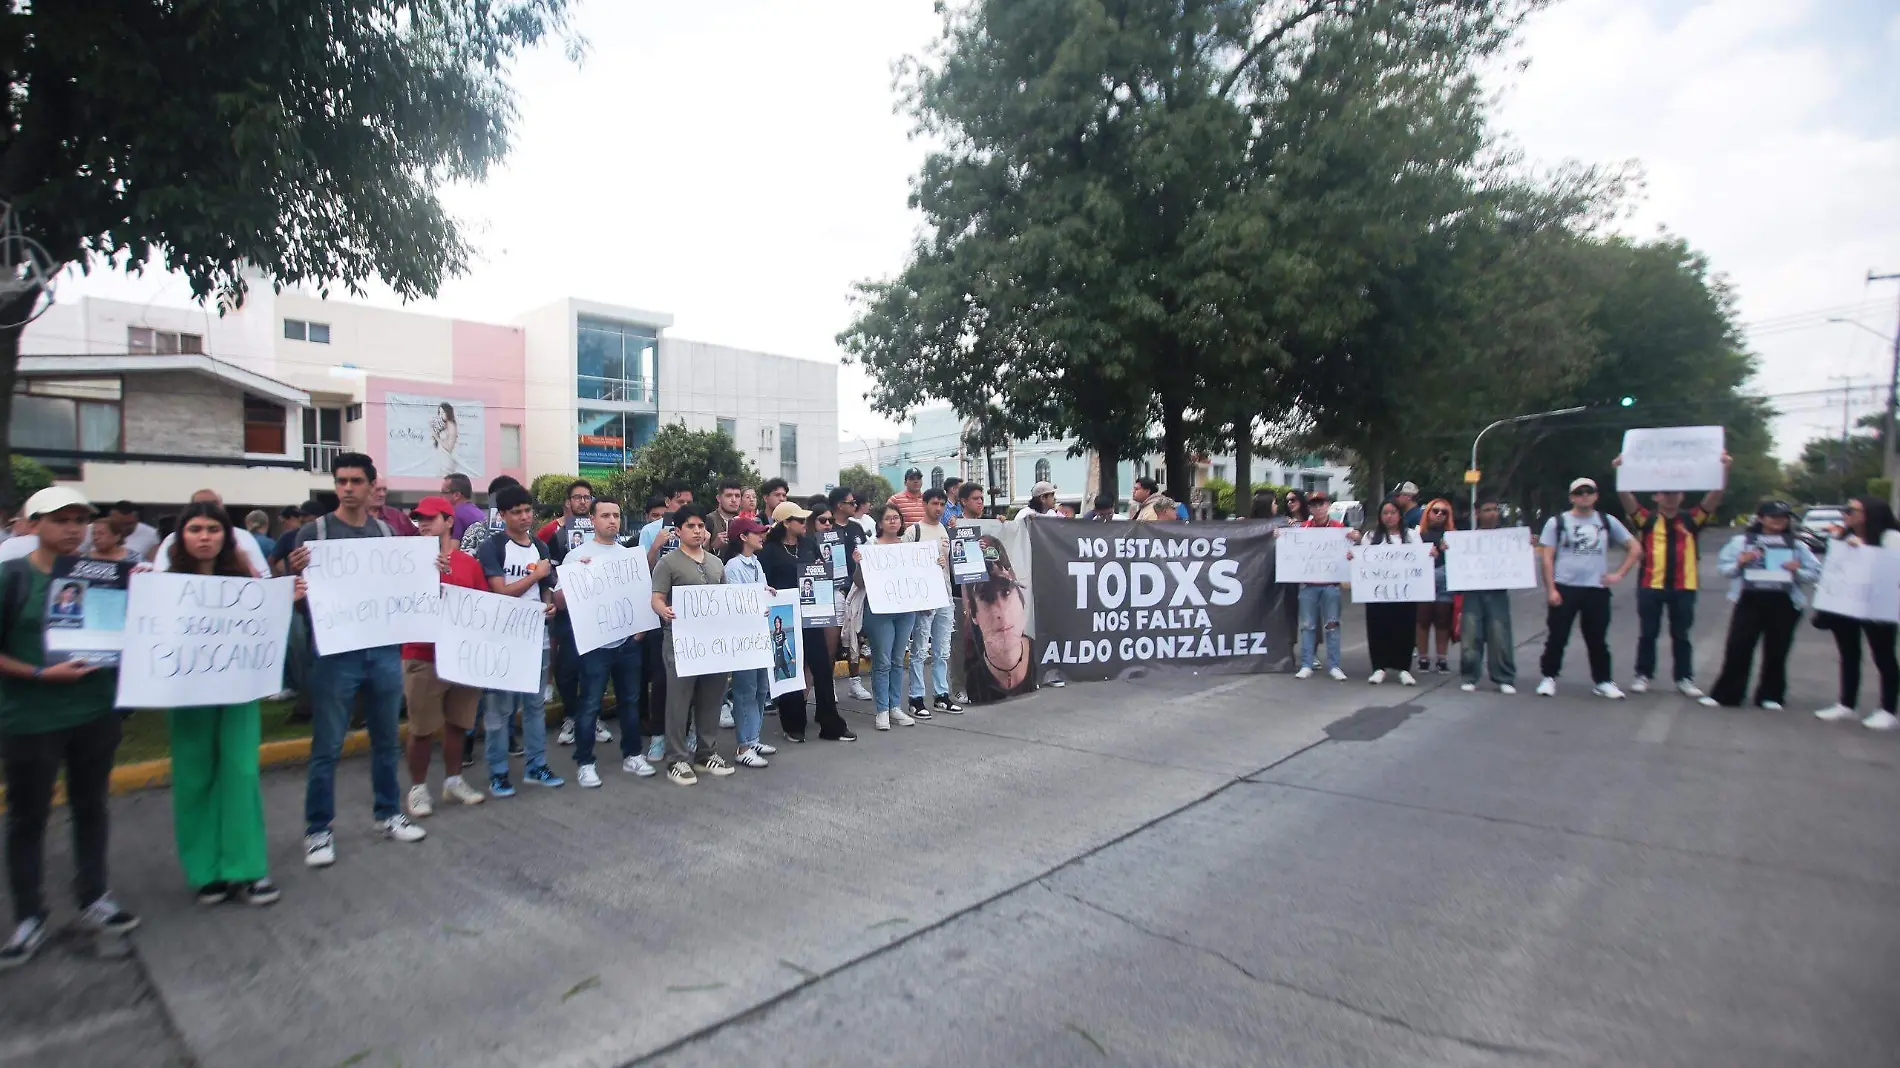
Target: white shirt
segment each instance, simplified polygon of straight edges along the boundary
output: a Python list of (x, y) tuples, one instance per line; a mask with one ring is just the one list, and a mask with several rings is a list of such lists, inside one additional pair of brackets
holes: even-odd
[[(534, 544), (522, 546), (503, 534), (502, 538), (505, 543), (503, 561), (506, 582), (513, 583), (527, 577), (531, 568), (542, 559), (541, 553)], [(538, 604), (543, 601), (540, 583), (534, 583), (517, 596), (525, 601)]]
[(861, 514), (848, 521), (857, 525), (863, 531), (867, 538), (874, 538), (876, 534), (875, 524), (868, 515)]
[[(235, 538), (240, 552), (257, 577), (269, 578), (271, 574), (270, 565), (256, 539), (247, 531), (232, 527), (232, 534)], [(172, 546), (176, 538), (176, 533), (165, 537), (158, 545), (153, 555), (141, 557), (156, 571), (168, 572)], [(129, 538), (126, 545), (131, 546)]]
[[(160, 543), (160, 537), (155, 528), (140, 521), (135, 527), (134, 531), (121, 540), (125, 548), (137, 555), (139, 559), (148, 561), (153, 559), (153, 552)], [(92, 551), (93, 541), (90, 524), (79, 551), (80, 556), (88, 555)]]
[(8, 538), (5, 542), (0, 543), (0, 562), (27, 556), (38, 548), (39, 542), (37, 535), (21, 535)]

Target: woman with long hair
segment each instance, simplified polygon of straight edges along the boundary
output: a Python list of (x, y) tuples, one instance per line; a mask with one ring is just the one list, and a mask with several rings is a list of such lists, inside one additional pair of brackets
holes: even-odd
[(1303, 493), (1296, 489), (1289, 489), (1284, 496), (1282, 514), (1281, 518), (1285, 521), (1283, 525), (1303, 525), (1310, 517), (1308, 508)]
[(1255, 490), (1252, 496), (1249, 518), (1256, 519), (1274, 519), (1277, 514), (1277, 498), (1271, 491), (1263, 488)]
[[(809, 685), (803, 690), (788, 692), (775, 699), (781, 729), (789, 742), (805, 743), (809, 698), (815, 694), (816, 704), (815, 716), (822, 741), (856, 741), (839, 713), (833, 687), (825, 676), (829, 670), (829, 661), (822, 665), (813, 663), (829, 645), (825, 628), (803, 627), (800, 632), (805, 645)], [(768, 586), (778, 590), (800, 590), (805, 566), (820, 562), (819, 541), (808, 531), (815, 514), (791, 501), (779, 504), (757, 557)], [(772, 755), (769, 745), (759, 750), (765, 755)]]
[[(273, 904), (281, 895), (268, 876), (265, 822), (259, 777), (260, 713), (258, 701), (239, 704), (170, 709), (167, 714), (170, 733), (174, 827), (181, 866), (201, 905), (217, 905), (233, 898), (255, 906)], [(188, 506), (179, 514), (166, 568), (173, 574), (252, 579), (252, 570), (235, 543), (240, 534), (219, 504), (199, 501)], [(295, 580), (301, 596), (303, 579)]]
[[(1399, 682), (1407, 687), (1417, 685), (1416, 679), (1409, 671), (1418, 606), (1404, 602), (1366, 603), (1367, 644), (1373, 670), (1367, 681), (1374, 685), (1382, 684), (1391, 672), (1397, 672)], [(1403, 521), (1404, 509), (1396, 499), (1388, 497), (1380, 506), (1372, 529), (1361, 544), (1416, 544), (1420, 539), (1418, 534), (1406, 528)]]
[[(905, 709), (905, 658), (909, 650), (915, 622), (915, 612), (879, 613), (870, 607), (867, 593), (865, 630), (870, 641), (873, 664), (873, 691), (876, 710), (875, 726), (877, 730), (888, 731), (892, 725), (913, 726), (916, 721)], [(895, 545), (901, 542), (904, 526), (902, 514), (895, 505), (887, 504), (873, 510), (876, 535), (873, 543), (880, 545)], [(860, 586), (866, 582), (864, 569), (861, 565), (856, 576)], [(860, 548), (857, 552), (860, 566), (864, 549)]]
[(1005, 549), (995, 537), (986, 534), (977, 540), (987, 565), (988, 579), (961, 587), (967, 617), (972, 624), (967, 631), (973, 654), (966, 680), (969, 697), (973, 703), (991, 702), (1035, 690), (1031, 638), (1026, 634), (1027, 610), (1025, 589), (1018, 580)]
[[(1854, 717), (1859, 691), (1861, 664), (1861, 645), (1864, 640), (1880, 678), (1879, 707), (1860, 722), (1869, 729), (1888, 732), (1900, 726), (1895, 714), (1896, 697), (1900, 697), (1900, 664), (1896, 664), (1896, 624), (1862, 620), (1831, 613), (1816, 621), (1832, 631), (1840, 657), (1840, 686), (1838, 703), (1815, 713), (1817, 718), (1831, 722)], [(1835, 536), (1842, 544), (1854, 546), (1869, 545), (1900, 549), (1900, 527), (1886, 502), (1870, 496), (1855, 497), (1847, 507), (1844, 524), (1834, 528)]]
[(1699, 703), (1711, 707), (1738, 707), (1744, 702), (1756, 645), (1762, 645), (1763, 663), (1754, 703), (1768, 711), (1780, 711), (1786, 690), (1786, 661), (1806, 599), (1800, 585), (1817, 581), (1822, 567), (1810, 549), (1791, 533), (1791, 508), (1783, 501), (1771, 500), (1760, 503), (1755, 520), (1744, 532), (1733, 537), (1721, 551), (1717, 566), (1731, 581), (1728, 597), (1735, 607), (1731, 613), (1723, 662), (1716, 682)]
[(1424, 508), (1417, 533), (1419, 541), (1432, 545), (1435, 597), (1434, 601), (1417, 605), (1415, 643), (1419, 655), (1418, 668), (1421, 673), (1432, 669), (1430, 638), (1435, 627), (1437, 633), (1436, 670), (1439, 674), (1449, 674), (1448, 652), (1454, 620), (1455, 595), (1448, 590), (1445, 557), (1444, 533), (1456, 529), (1451, 502), (1441, 498), (1432, 501)]

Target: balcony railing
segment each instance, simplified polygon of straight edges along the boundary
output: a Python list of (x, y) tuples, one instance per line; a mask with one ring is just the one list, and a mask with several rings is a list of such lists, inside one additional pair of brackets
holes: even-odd
[(345, 447), (341, 444), (316, 443), (304, 445), (305, 464), (309, 470), (319, 473), (331, 473), (335, 459), (344, 451)]
[(657, 404), (657, 384), (644, 380), (631, 380), (581, 375), (577, 375), (577, 398), (583, 400), (598, 400), (627, 403)]

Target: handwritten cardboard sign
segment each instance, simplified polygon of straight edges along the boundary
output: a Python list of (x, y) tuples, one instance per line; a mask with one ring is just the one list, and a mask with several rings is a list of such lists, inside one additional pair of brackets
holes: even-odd
[(1383, 543), (1374, 545), (1362, 544), (1352, 548), (1351, 571), (1352, 600), (1356, 603), (1429, 602), (1435, 599), (1433, 560), (1429, 545), (1417, 543)]
[(661, 621), (651, 607), (652, 584), (644, 553), (622, 548), (603, 550), (584, 560), (572, 557), (558, 568), (558, 581), (564, 597), (575, 639), (577, 653), (584, 654), (626, 638), (661, 627)]
[(1453, 592), (1524, 589), (1536, 588), (1539, 584), (1535, 560), (1535, 551), (1528, 527), (1511, 527), (1484, 530), (1450, 531), (1445, 534), (1448, 589)]
[(443, 681), (490, 690), (524, 693), (538, 692), (542, 687), (542, 650), (546, 628), (545, 607), (536, 601), (453, 585), (441, 585), (442, 604), (435, 641), (437, 674)]
[(438, 538), (418, 537), (323, 539), (305, 542), (311, 554), (304, 574), (313, 633), (318, 654), (326, 656), (360, 649), (434, 641), (441, 604), (436, 557), (439, 551)]
[(1317, 527), (1313, 528), (1287, 527), (1279, 530), (1275, 539), (1275, 582), (1280, 583), (1342, 583), (1351, 579), (1351, 567), (1347, 555), (1350, 545), (1345, 528)]
[(1837, 542), (1830, 547), (1814, 597), (1815, 609), (1856, 619), (1883, 622), (1900, 622), (1900, 550)]
[(1616, 473), (1617, 490), (1626, 492), (1711, 490), (1725, 487), (1725, 473), (1721, 461), (1724, 445), (1724, 432), (1721, 426), (1695, 426), (1691, 427), (1646, 428), (1626, 430), (1622, 448), (1622, 462)]
[(295, 580), (290, 578), (264, 580), (143, 571), (130, 577), (115, 703), (121, 707), (153, 709), (241, 704), (281, 692)]
[(864, 579), (868, 605), (871, 611), (885, 615), (931, 610), (949, 606), (949, 593), (940, 559), (943, 546), (938, 542), (909, 542), (892, 544), (865, 543), (861, 548), (860, 568)]
[(767, 611), (770, 602), (764, 585), (755, 584), (677, 585), (672, 592), (672, 606), (675, 612), (671, 636), (676, 672), (681, 677), (770, 668), (773, 662)]

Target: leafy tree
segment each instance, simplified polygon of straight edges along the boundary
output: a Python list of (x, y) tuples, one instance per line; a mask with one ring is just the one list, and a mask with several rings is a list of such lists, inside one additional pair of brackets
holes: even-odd
[[(522, 51), (552, 34), (565, 36), (569, 0), (196, 0), (189, 3), (105, 2), (8, 4), (0, 15), (0, 50), (9, 76), (0, 146), (0, 194), (22, 236), (38, 244), (53, 265), (78, 264), (136, 271), (153, 262), (183, 275), (200, 300), (242, 301), (247, 266), (282, 284), (341, 284), (353, 293), (377, 279), (405, 298), (434, 296), (444, 278), (464, 270), (470, 246), (436, 195), (444, 181), (479, 181), (506, 152), (514, 109), (507, 68)], [(7, 440), (22, 321), (37, 295), (30, 291), (1, 300), (0, 341), (0, 444)], [(569, 53), (577, 57), (581, 42), (568, 36)]]
[(756, 487), (761, 477), (729, 435), (719, 430), (692, 430), (679, 423), (663, 425), (652, 440), (636, 452), (633, 465), (610, 478), (605, 492), (629, 508), (638, 509), (648, 496), (662, 493), (669, 482), (682, 481), (693, 489), (696, 503), (711, 504), (720, 482), (729, 478)]
[(840, 470), (838, 484), (850, 488), (866, 506), (874, 507), (882, 504), (895, 492), (889, 481), (880, 474), (862, 465), (853, 465)]
[(1884, 459), (1884, 414), (1864, 415), (1857, 423), (1857, 430), (1845, 438), (1835, 437), (1815, 438), (1806, 443), (1799, 458), (1786, 468), (1786, 492), (1795, 502), (1803, 504), (1839, 504), (1854, 496), (1868, 494), (1885, 497), (1875, 492), (1872, 483), (1882, 478)]
[(568, 486), (580, 477), (576, 475), (555, 473), (548, 473), (534, 477), (530, 486), (530, 491), (534, 497), (539, 511), (544, 513), (559, 514), (564, 509)]
[(34, 459), (18, 455), (11, 455), (9, 464), (13, 489), (20, 501), (24, 501), (33, 494), (52, 485), (55, 478), (50, 470)]

